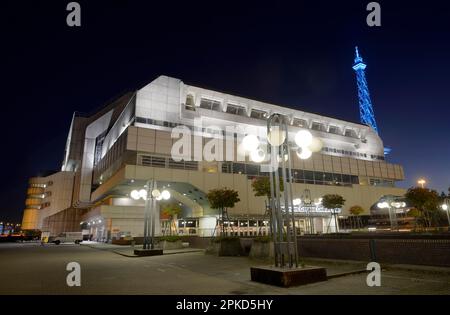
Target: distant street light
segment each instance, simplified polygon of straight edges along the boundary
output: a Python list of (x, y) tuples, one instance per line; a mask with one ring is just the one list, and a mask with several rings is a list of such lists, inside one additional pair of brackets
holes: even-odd
[(161, 191), (157, 189), (156, 180), (149, 180), (146, 184), (146, 189), (137, 190), (133, 190), (130, 194), (131, 198), (135, 200), (141, 199), (145, 200), (144, 221), (144, 236), (143, 249), (146, 250), (150, 249), (154, 250), (155, 223), (156, 214), (154, 205), (155, 201), (168, 200), (171, 198), (170, 192), (166, 190)]
[(423, 188), (424, 188), (425, 183), (426, 185), (426, 180), (422, 179), (419, 179), (417, 183), (422, 186), (420, 187)]
[(449, 230), (450, 228), (450, 213), (449, 215), (450, 209), (450, 199), (445, 197), (444, 202), (441, 206), (441, 208), (445, 211), (446, 211), (447, 216), (449, 225)]

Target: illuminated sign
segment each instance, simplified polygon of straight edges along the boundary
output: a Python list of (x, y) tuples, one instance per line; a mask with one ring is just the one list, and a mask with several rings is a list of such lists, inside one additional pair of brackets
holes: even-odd
[[(333, 209), (329, 209), (325, 208), (321, 205), (315, 206), (316, 205), (307, 206), (303, 205), (301, 206), (294, 206), (294, 213), (318, 214), (322, 215), (327, 214), (338, 214), (342, 213), (340, 208)], [(281, 206), (283, 211), (284, 211), (284, 206)]]

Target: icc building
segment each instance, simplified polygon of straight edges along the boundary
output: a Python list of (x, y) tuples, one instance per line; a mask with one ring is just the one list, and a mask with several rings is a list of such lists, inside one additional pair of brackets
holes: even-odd
[[(357, 74), (362, 123), (355, 123), (188, 85), (179, 79), (162, 76), (140, 89), (121, 96), (92, 115), (74, 114), (69, 131), (61, 170), (47, 176), (30, 178), (23, 220), (23, 229), (37, 229), (55, 235), (62, 232), (87, 231), (94, 241), (107, 241), (125, 236), (142, 237), (144, 229), (144, 200), (133, 200), (130, 195), (133, 190), (143, 190), (148, 180), (154, 179), (158, 186), (171, 192), (171, 201), (179, 204), (182, 213), (176, 218), (178, 235), (210, 236), (218, 233), (219, 211), (211, 208), (206, 197), (208, 190), (225, 187), (238, 191), (240, 200), (233, 209), (228, 209), (227, 226), (238, 235), (247, 236), (267, 234), (266, 197), (256, 197), (251, 182), (256, 178), (268, 175), (250, 156), (238, 157), (240, 150), (239, 140), (244, 136), (237, 130), (255, 130), (258, 135), (265, 135), (268, 117), (275, 112), (284, 115), (289, 119), (289, 138), (293, 139), (298, 130), (307, 130), (322, 143), (321, 149), (304, 161), (292, 152), (293, 197), (308, 202), (308, 206), (298, 207), (296, 219), (301, 232), (328, 233), (337, 229), (330, 213), (320, 205), (320, 198), (326, 194), (340, 194), (347, 202), (338, 216), (348, 216), (350, 206), (358, 205), (365, 209), (365, 215), (370, 214), (370, 208), (386, 195), (402, 196), (405, 191), (395, 185), (404, 179), (403, 166), (386, 162), (383, 142), (375, 126), (363, 119), (374, 115), (370, 104), (364, 103), (364, 92), (368, 91), (360, 58), (358, 53), (354, 68)], [(181, 159), (175, 158), (172, 151), (179, 138), (174, 137), (173, 130), (181, 127), (189, 131), (192, 145), (189, 158)], [(211, 145), (211, 141), (218, 145), (214, 148), (230, 158), (212, 161), (196, 158), (195, 148), (202, 150)], [(157, 236), (166, 233), (167, 219), (158, 212), (156, 228)], [(229, 136), (229, 126), (235, 128), (232, 145), (223, 141), (214, 142)]]

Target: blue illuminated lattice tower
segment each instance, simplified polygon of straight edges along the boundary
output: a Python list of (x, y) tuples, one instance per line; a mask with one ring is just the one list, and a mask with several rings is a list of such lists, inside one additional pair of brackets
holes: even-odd
[(378, 134), (378, 128), (376, 122), (371, 100), (367, 82), (365, 75), (366, 64), (364, 63), (362, 58), (359, 53), (358, 48), (359, 47), (355, 47), (356, 53), (353, 68), (356, 73), (359, 102), (360, 112), (360, 117), (361, 123), (371, 126)]

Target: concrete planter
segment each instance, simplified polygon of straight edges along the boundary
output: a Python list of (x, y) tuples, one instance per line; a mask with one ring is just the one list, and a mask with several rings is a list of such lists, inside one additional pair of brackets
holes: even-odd
[(274, 243), (271, 241), (269, 242), (253, 241), (253, 243), (250, 250), (249, 257), (255, 259), (260, 259), (265, 260), (274, 259), (275, 255), (274, 254)]
[(159, 242), (158, 247), (159, 247), (164, 250), (171, 250), (180, 249), (184, 248), (182, 240), (174, 241), (176, 242), (170, 242), (165, 240)]
[(243, 253), (241, 245), (239, 238), (228, 238), (226, 239), (216, 240), (212, 240), (206, 251), (207, 254), (211, 254), (219, 256), (242, 256)]
[(323, 281), (327, 281), (327, 277), (326, 268), (318, 267), (288, 268), (281, 268), (270, 266), (265, 266), (263, 267), (251, 267), (251, 280), (253, 281), (267, 284), (282, 287), (287, 287), (303, 285)]

